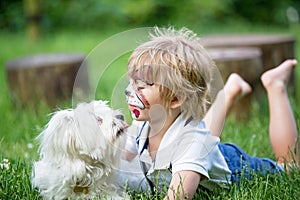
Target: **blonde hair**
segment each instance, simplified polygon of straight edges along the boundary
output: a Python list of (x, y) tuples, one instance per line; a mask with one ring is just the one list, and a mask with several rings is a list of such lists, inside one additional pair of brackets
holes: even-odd
[(145, 80), (151, 83), (160, 84), (160, 96), (166, 108), (169, 109), (172, 102), (175, 98), (182, 103), (181, 108), (185, 118), (193, 117), (193, 119), (198, 120), (203, 118), (210, 104), (210, 88), (209, 84), (211, 80), (212, 68), (216, 66), (200, 42), (200, 38), (197, 35), (187, 28), (183, 28), (177, 31), (173, 27), (165, 28), (160, 28), (154, 27), (154, 33), (150, 33), (150, 41), (142, 44), (135, 49), (129, 58), (128, 67), (128, 75), (132, 78), (137, 71), (141, 74), (145, 74)]

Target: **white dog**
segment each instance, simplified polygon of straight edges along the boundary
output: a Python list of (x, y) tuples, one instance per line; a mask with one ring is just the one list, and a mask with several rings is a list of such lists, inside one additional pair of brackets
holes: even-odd
[(107, 106), (107, 102), (103, 101), (93, 101), (90, 103), (81, 103), (74, 109), (62, 110), (55, 112), (45, 129), (39, 136), (40, 142), (40, 160), (34, 163), (32, 177), (33, 186), (38, 188), (42, 196), (46, 199), (86, 199), (98, 197), (102, 198), (105, 194), (114, 200), (116, 191), (112, 184), (113, 174), (113, 170), (120, 158), (118, 157), (121, 146), (121, 141), (120, 137), (127, 127), (122, 114), (118, 110), (113, 110)]

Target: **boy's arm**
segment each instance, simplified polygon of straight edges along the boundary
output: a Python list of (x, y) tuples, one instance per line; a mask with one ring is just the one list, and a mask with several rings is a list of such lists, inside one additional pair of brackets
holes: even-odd
[(167, 195), (164, 200), (171, 199), (169, 200), (178, 199), (192, 199), (194, 194), (196, 191), (198, 187), (201, 176), (200, 174), (194, 171), (186, 170), (187, 171), (182, 171), (175, 173), (171, 180)]
[(137, 155), (136, 153), (131, 152), (127, 150), (126, 149), (125, 156), (125, 160), (129, 161), (129, 162), (133, 160)]
[(134, 120), (132, 123), (132, 125), (127, 129), (126, 138), (125, 151), (125, 155), (124, 159), (128, 161), (132, 161), (138, 154), (138, 148), (136, 143), (136, 139), (139, 133), (144, 122), (139, 122)]
[(130, 162), (131, 161), (137, 156), (138, 152), (137, 153), (137, 148), (135, 142), (135, 138), (131, 136), (127, 135), (125, 136), (126, 141), (123, 153), (122, 158), (123, 159)]

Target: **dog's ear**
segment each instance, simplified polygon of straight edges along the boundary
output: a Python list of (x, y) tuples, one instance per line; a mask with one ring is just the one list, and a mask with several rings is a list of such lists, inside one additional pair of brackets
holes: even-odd
[(74, 115), (73, 110), (69, 110), (62, 110), (55, 112), (49, 122), (46, 126), (43, 132), (37, 137), (41, 140), (40, 149), (40, 154), (43, 158), (43, 156), (48, 156), (52, 159), (56, 158), (58, 154), (70, 154), (74, 153), (75, 149), (76, 133), (76, 123), (74, 119)]

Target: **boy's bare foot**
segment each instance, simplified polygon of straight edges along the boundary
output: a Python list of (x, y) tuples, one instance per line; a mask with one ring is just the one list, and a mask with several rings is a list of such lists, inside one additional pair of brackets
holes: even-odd
[(228, 101), (234, 103), (234, 101), (235, 101), (244, 96), (252, 91), (251, 86), (243, 79), (238, 74), (234, 73), (230, 75), (224, 86), (225, 94), (225, 98), (227, 99), (227, 103)]
[(289, 79), (294, 67), (296, 66), (297, 62), (297, 60), (293, 59), (289, 59), (285, 61), (277, 67), (275, 68), (273, 68), (263, 73), (261, 77), (261, 80), (264, 86), (267, 91), (270, 89), (285, 89), (288, 83)]

